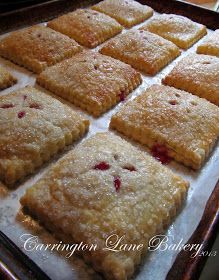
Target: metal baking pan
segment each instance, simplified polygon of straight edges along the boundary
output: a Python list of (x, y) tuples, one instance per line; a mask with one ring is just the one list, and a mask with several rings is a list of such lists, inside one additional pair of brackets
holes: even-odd
[[(189, 244), (203, 244), (202, 251), (206, 255), (200, 254), (191, 259), (191, 252), (187, 251), (162, 253), (158, 252), (149, 253), (134, 277), (138, 280), (143, 279), (151, 280), (158, 279), (179, 280), (198, 279), (206, 259), (207, 253), (211, 254), (211, 247), (218, 230), (219, 218), (219, 181), (219, 148), (218, 144), (203, 168), (196, 172), (174, 162), (169, 165), (171, 169), (188, 179), (191, 183), (187, 201), (182, 211), (167, 231), (167, 235), (172, 235), (179, 239), (181, 235)], [(42, 242), (52, 242), (53, 236), (33, 221), (19, 215), (19, 199), (26, 189), (31, 185), (59, 158), (68, 151), (64, 151), (46, 164), (32, 176), (27, 178), (16, 190), (9, 190), (0, 184), (0, 279), (50, 279), (54, 280), (83, 279), (102, 279), (102, 276), (96, 273), (78, 257), (74, 256), (73, 260), (66, 262), (65, 257), (53, 253), (49, 254), (38, 252), (28, 252), (24, 250), (20, 237), (23, 233), (36, 233)], [(0, 34), (4, 34), (17, 29), (39, 23), (44, 23), (50, 19), (81, 7), (87, 7), (98, 2), (94, 0), (73, 1), (69, 0), (53, 0), (11, 12), (0, 14)], [(209, 28), (208, 32), (219, 28), (219, 14), (215, 12), (179, 1), (154, 0), (141, 0), (140, 3), (150, 5), (157, 13), (172, 13), (186, 16), (197, 22), (204, 24)], [(35, 85), (35, 75), (20, 67), (1, 58), (0, 63), (6, 65), (21, 81), (17, 85), (2, 92), (0, 94), (9, 94), (13, 90), (28, 84)], [(154, 77), (143, 76), (144, 80), (143, 84), (131, 95), (131, 99), (140, 93), (144, 87), (154, 83), (159, 83), (162, 77), (168, 73), (175, 63), (183, 56), (190, 52), (194, 52), (200, 41), (192, 47)], [(98, 119), (85, 115), (92, 121), (91, 132), (86, 136), (88, 137), (97, 131), (106, 131), (111, 115), (120, 108), (120, 104)]]

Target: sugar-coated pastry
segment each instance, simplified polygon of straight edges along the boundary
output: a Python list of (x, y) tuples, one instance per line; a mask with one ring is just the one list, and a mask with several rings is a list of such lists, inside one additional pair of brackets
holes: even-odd
[(74, 56), (73, 58), (66, 60), (54, 66), (48, 68), (37, 77), (37, 82), (44, 87), (67, 100), (84, 109), (96, 117), (102, 114), (120, 101), (123, 101), (127, 95), (135, 89), (141, 82), (141, 75), (129, 65), (122, 62), (95, 52), (87, 51)]
[(0, 90), (2, 90), (9, 87), (13, 85), (17, 82), (17, 80), (11, 73), (7, 71), (4, 67), (0, 66)]
[(217, 105), (219, 105), (219, 58), (207, 55), (195, 54), (190, 54), (178, 62), (178, 63), (168, 75), (163, 79), (163, 83), (189, 92), (204, 98)]
[(79, 9), (77, 10), (59, 17), (49, 22), (48, 26), (74, 39), (81, 44), (89, 48), (93, 48), (110, 38), (114, 36), (122, 31), (122, 27), (117, 21), (110, 17), (102, 13), (89, 9)]
[(82, 50), (82, 47), (78, 45), (75, 41), (66, 36), (47, 27), (37, 25), (10, 33), (10, 35), (4, 38), (0, 42), (0, 55), (36, 73), (38, 73), (45, 69), (45, 68), (73, 55)]
[[(171, 222), (180, 207), (187, 192), (188, 183), (155, 160), (119, 137), (109, 133), (98, 133), (80, 144), (52, 167), (47, 174), (29, 189), (21, 200), (21, 204), (27, 209), (29, 214), (36, 218), (58, 237), (62, 237), (62, 242), (96, 245), (96, 249), (80, 251), (86, 260), (92, 263), (93, 267), (104, 274), (106, 279), (124, 280), (130, 278), (148, 247), (148, 242), (151, 237), (163, 231)], [(123, 238), (118, 245), (123, 244), (123, 248), (118, 253), (109, 250), (118, 238)], [(124, 244), (139, 245), (138, 250), (124, 250)], [(119, 246), (115, 247), (119, 251)]]
[(171, 41), (176, 44), (179, 48), (187, 49), (200, 39), (206, 34), (207, 34), (207, 30), (205, 26), (201, 24), (194, 22), (188, 18), (183, 16), (171, 14), (161, 14), (155, 16), (144, 25), (141, 29), (149, 31), (159, 35), (166, 39)]
[(66, 105), (38, 90), (29, 86), (0, 97), (0, 180), (8, 185), (12, 185), (17, 181), (29, 174), (33, 173), (36, 168), (40, 166), (52, 156), (69, 144), (83, 135), (89, 126), (89, 121), (82, 119), (79, 115)]
[(174, 88), (162, 85), (152, 85), (145, 92), (123, 106), (120, 111), (113, 116), (111, 120), (110, 127), (115, 129), (124, 134), (150, 147), (153, 155), (165, 163), (167, 159), (172, 158), (196, 169), (200, 168), (214, 146), (219, 136), (219, 108), (213, 104), (204, 99)]
[(146, 5), (143, 5), (136, 1), (130, 0), (104, 0), (93, 6), (92, 9), (93, 9), (106, 14), (114, 18), (121, 24), (124, 26), (129, 28), (144, 21), (153, 15), (153, 9)]
[(219, 57), (219, 29), (215, 31), (208, 36), (207, 37), (197, 48), (197, 53), (201, 54), (212, 55)]
[(144, 72), (151, 75), (155, 75), (159, 71), (165, 66), (177, 57), (180, 53), (178, 47), (171, 42), (155, 34), (146, 31), (140, 30), (132, 30), (118, 36), (112, 39), (103, 46), (100, 51), (103, 54), (113, 57), (129, 64), (135, 68)]

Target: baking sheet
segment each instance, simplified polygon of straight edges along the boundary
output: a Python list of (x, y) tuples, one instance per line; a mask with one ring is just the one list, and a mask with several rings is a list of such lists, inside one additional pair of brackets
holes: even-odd
[[(42, 250), (37, 250), (30, 246), (27, 252), (24, 248), (24, 239), (30, 234), (36, 236), (38, 244), (42, 243), (46, 244), (59, 243), (59, 240), (55, 240), (52, 235), (45, 230), (29, 217), (23, 215), (20, 211), (20, 205), (19, 200), (27, 188), (34, 184), (56, 161), (75, 146), (71, 145), (47, 163), (34, 174), (28, 178), (14, 190), (9, 190), (4, 186), (0, 184), (0, 229), (52, 279), (57, 280), (80, 279), (102, 279), (102, 277), (98, 274), (79, 257), (74, 254), (70, 259), (66, 258), (66, 252), (61, 253)], [(187, 241), (194, 231), (200, 220), (204, 210), (205, 205), (210, 195), (214, 188), (219, 176), (219, 145), (217, 144), (213, 152), (203, 168), (199, 171), (194, 171), (179, 164), (173, 161), (168, 165), (173, 171), (179, 174), (190, 182), (190, 188), (188, 192), (188, 196), (183, 209), (165, 234), (168, 239), (168, 245), (181, 244)], [(163, 280), (166, 276), (176, 257), (180, 250), (169, 249), (164, 251), (157, 250), (153, 252), (148, 253), (134, 277), (137, 280), (145, 279), (150, 280), (158, 279)], [(0, 95), (8, 94), (12, 91), (27, 85), (35, 85), (35, 79), (36, 75), (4, 59), (0, 58), (0, 64), (4, 65), (17, 77), (19, 82), (12, 87), (1, 92)], [(196, 50), (196, 46), (204, 39), (202, 39), (187, 51), (182, 51), (182, 55), (153, 77), (142, 74), (143, 79), (143, 83), (127, 98), (125, 102), (133, 98), (142, 93), (144, 89), (153, 84), (157, 83), (161, 83), (161, 79), (165, 76), (182, 57)], [(110, 119), (113, 114), (119, 110), (123, 103), (121, 103), (98, 119), (92, 117), (57, 96), (55, 97), (67, 104), (88, 118), (91, 122), (89, 133), (80, 141), (84, 140), (97, 132), (107, 131)], [(149, 152), (146, 148), (129, 140), (123, 136), (123, 137), (144, 151)], [(35, 86), (48, 94), (55, 96), (37, 85)], [(140, 24), (131, 29), (136, 29), (143, 24)], [(213, 32), (208, 29), (208, 33)], [(122, 31), (127, 33), (127, 30)]]

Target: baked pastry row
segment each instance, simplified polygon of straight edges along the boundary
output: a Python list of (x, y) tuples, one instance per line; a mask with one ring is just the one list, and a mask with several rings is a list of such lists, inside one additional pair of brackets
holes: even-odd
[[(158, 85), (154, 85), (148, 89), (138, 97), (124, 105), (119, 112), (114, 115), (111, 120), (110, 126), (130, 137), (142, 143), (147, 145), (152, 149), (152, 153), (162, 161), (165, 161), (165, 157), (169, 158), (173, 158), (195, 169), (200, 168), (211, 151), (219, 136), (219, 111), (218, 107), (203, 99), (182, 91), (170, 87)], [(32, 87), (26, 87), (8, 95), (0, 97), (0, 168), (0, 179), (9, 185), (13, 185), (16, 181), (31, 173), (39, 166), (64, 147), (80, 137), (86, 132), (89, 122), (83, 119), (71, 109), (57, 100), (48, 96)]]
[[(153, 10), (149, 7), (131, 0), (105, 0), (88, 9), (77, 9), (77, 10), (54, 19), (48, 22), (47, 27), (43, 26), (35, 26), (13, 32), (8, 36), (0, 41), (0, 55), (36, 73), (42, 72), (45, 68), (72, 56), (82, 50), (78, 43), (90, 48), (95, 47), (121, 32), (123, 28), (115, 19), (116, 19), (124, 25), (129, 27), (145, 20), (153, 15)], [(139, 70), (151, 75), (155, 74), (180, 54), (178, 47), (184, 48), (188, 48), (206, 34), (206, 27), (200, 24), (194, 22), (187, 18), (176, 15), (168, 15), (165, 14), (152, 17), (141, 29), (141, 31), (131, 31), (121, 35), (109, 41), (101, 50), (102, 53), (112, 56), (130, 64)]]

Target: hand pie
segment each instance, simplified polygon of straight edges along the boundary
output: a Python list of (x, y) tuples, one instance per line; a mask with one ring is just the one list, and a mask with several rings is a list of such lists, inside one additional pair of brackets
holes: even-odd
[(160, 85), (153, 85), (142, 94), (133, 100), (124, 105), (119, 112), (114, 115), (111, 120), (110, 127), (116, 129), (122, 133), (150, 147), (153, 154), (160, 151), (159, 157), (162, 161), (162, 156), (166, 156), (171, 157), (180, 162), (195, 169), (200, 168), (212, 149), (219, 136), (219, 108), (204, 99), (198, 97), (171, 87)]
[(159, 71), (165, 66), (177, 57), (180, 53), (178, 47), (172, 43), (155, 34), (146, 31), (140, 30), (132, 30), (118, 36), (112, 39), (104, 45), (100, 51), (103, 54), (108, 55), (129, 64), (135, 68), (144, 72), (151, 75), (155, 75)]
[(104, 0), (93, 6), (92, 9), (93, 9), (106, 14), (114, 18), (121, 24), (124, 26), (129, 28), (144, 21), (153, 15), (153, 9), (145, 5), (143, 5), (138, 2), (131, 0)]
[[(29, 189), (21, 200), (21, 203), (30, 214), (35, 217), (58, 237), (62, 235), (62, 241), (70, 243), (96, 244), (96, 250), (81, 251), (85, 259), (91, 262), (96, 270), (102, 272), (107, 279), (123, 280), (129, 278), (134, 272), (135, 267), (139, 264), (143, 254), (147, 251), (149, 238), (162, 232), (171, 222), (181, 205), (187, 191), (188, 183), (155, 160), (119, 137), (109, 133), (99, 133), (79, 145), (53, 166), (45, 176)], [(107, 250), (110, 246), (110, 242), (125, 235), (122, 244), (143, 244), (139, 250), (122, 250), (118, 252)]]
[(97, 117), (109, 109), (120, 101), (123, 101), (127, 95), (135, 89), (141, 82), (141, 75), (130, 66), (124, 63), (98, 53), (87, 51), (79, 54), (54, 66), (47, 69), (38, 76), (37, 81), (40, 85), (60, 96), (81, 107)]
[(146, 30), (161, 36), (166, 39), (171, 41), (176, 44), (179, 48), (187, 49), (200, 39), (206, 34), (207, 34), (207, 30), (205, 26), (197, 23), (185, 17), (179, 15), (169, 14), (163, 14), (155, 16), (140, 29)]
[(209, 35), (197, 48), (197, 53), (201, 54), (212, 55), (219, 57), (219, 29)]
[(92, 49), (108, 39), (114, 36), (122, 31), (122, 27), (117, 21), (110, 17), (106, 15), (90, 9), (79, 9), (75, 11), (67, 14), (66, 14), (55, 19), (49, 22), (48, 26), (74, 39), (81, 44)]
[(11, 34), (0, 41), (0, 55), (14, 62), (15, 63), (25, 67), (33, 72), (38, 73), (45, 69), (45, 68), (73, 55), (82, 50), (82, 47), (78, 45), (75, 41), (62, 34), (44, 26), (40, 26), (36, 25), (36, 26), (29, 27), (18, 31), (12, 32)]
[(193, 94), (197, 95), (208, 100), (217, 105), (219, 105), (219, 58), (211, 56), (205, 55), (191, 54), (184, 58), (183, 58), (163, 80), (163, 83), (189, 92)]
[(9, 87), (13, 85), (17, 82), (17, 79), (10, 74), (6, 69), (1, 66), (0, 67), (0, 90), (2, 90)]
[(33, 172), (36, 168), (40, 166), (52, 156), (69, 144), (83, 135), (89, 126), (89, 121), (83, 119), (69, 107), (63, 104), (57, 100), (32, 87), (28, 86), (6, 95), (0, 97), (0, 180), (9, 185), (13, 185), (16, 181)]

